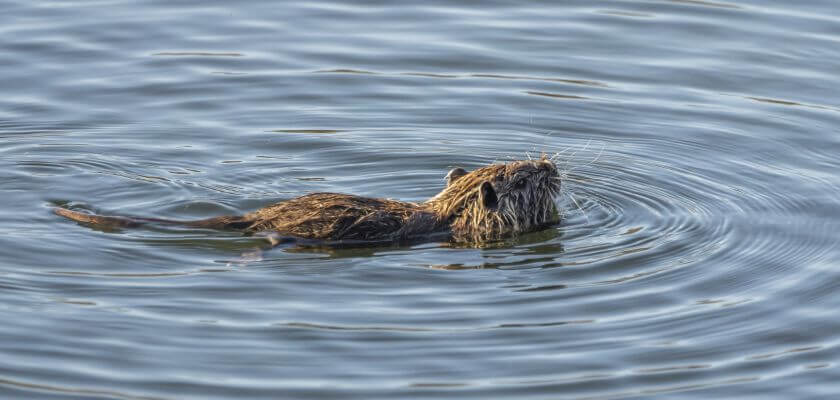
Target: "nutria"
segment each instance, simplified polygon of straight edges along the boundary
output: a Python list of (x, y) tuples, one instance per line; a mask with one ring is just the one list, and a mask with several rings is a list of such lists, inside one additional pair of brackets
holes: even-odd
[(558, 223), (559, 217), (554, 200), (560, 189), (560, 178), (555, 165), (545, 157), (538, 160), (520, 161), (489, 165), (470, 172), (457, 168), (450, 171), (446, 178), (447, 186), (437, 195), (422, 203), (415, 203), (334, 193), (313, 193), (274, 204), (241, 216), (224, 216), (192, 221), (178, 221), (150, 218), (94, 215), (56, 207), (55, 213), (75, 221), (109, 228), (134, 227), (149, 224), (176, 224), (189, 227), (238, 230), (250, 234), (268, 232), (275, 236), (297, 241), (341, 244), (421, 241), (437, 239), (479, 244), (511, 237), (521, 233), (533, 231)]

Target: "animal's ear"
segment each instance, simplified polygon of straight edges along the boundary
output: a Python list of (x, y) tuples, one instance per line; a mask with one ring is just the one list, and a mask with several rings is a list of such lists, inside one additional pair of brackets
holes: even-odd
[(498, 198), (494, 189), (491, 183), (486, 181), (481, 184), (480, 191), (480, 200), (484, 207), (488, 209), (496, 209), (498, 206)]
[(455, 168), (451, 170), (450, 170), (445, 179), (446, 179), (446, 186), (448, 187), (452, 185), (457, 179), (467, 174), (467, 171), (462, 168)]

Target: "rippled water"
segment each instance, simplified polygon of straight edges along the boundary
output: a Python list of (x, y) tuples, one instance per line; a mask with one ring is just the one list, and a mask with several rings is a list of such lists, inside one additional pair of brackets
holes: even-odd
[[(416, 398), (751, 398), (759, 399), (834, 398), (838, 391), (840, 253), (838, 249), (840, 122), (840, 8), (835, 1), (644, 1), (492, 2), (468, 7), (446, 2), (322, 2), (8, 1), (0, 4), (0, 188), (3, 194), (0, 233), (0, 397), (45, 399)], [(230, 233), (162, 228), (102, 232), (51, 215), (51, 206), (68, 203), (104, 212), (194, 219), (242, 212), (311, 191), (331, 191), (421, 201), (437, 193), (447, 170), (539, 155), (555, 153), (565, 174), (562, 225), (495, 248), (475, 249), (433, 243), (408, 247), (328, 250), (281, 248), (254, 254), (263, 241)]]

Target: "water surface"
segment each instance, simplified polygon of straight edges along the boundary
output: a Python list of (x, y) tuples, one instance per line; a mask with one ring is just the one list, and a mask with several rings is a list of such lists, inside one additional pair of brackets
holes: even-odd
[[(644, 1), (490, 2), (474, 7), (445, 2), (231, 2), (113, 1), (39, 2), (8, 0), (0, 5), (0, 191), (0, 317), (0, 397), (52, 399), (410, 398), (609, 399), (625, 398), (742, 399), (833, 398), (838, 392), (840, 250), (836, 244), (840, 222), (839, 127), (840, 10), (834, 1)], [(230, 233), (166, 228), (99, 232), (49, 213), (59, 203), (105, 212), (188, 219), (239, 213), (312, 191), (333, 191), (419, 202), (436, 194), (448, 169), (537, 156), (543, 152), (554, 155), (565, 174), (562, 225), (484, 250), (433, 243), (407, 247), (330, 250), (276, 249), (255, 254), (262, 240)]]

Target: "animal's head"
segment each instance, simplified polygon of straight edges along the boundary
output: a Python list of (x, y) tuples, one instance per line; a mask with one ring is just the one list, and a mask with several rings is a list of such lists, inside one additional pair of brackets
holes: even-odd
[(560, 222), (554, 200), (560, 190), (560, 178), (555, 165), (544, 156), (541, 160), (511, 162), (504, 164), (494, 164), (469, 172), (459, 168), (453, 169), (447, 176), (447, 187), (439, 194), (425, 203), (450, 224), (456, 241), (473, 242), (484, 242), (497, 240), (536, 230)]

